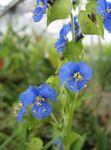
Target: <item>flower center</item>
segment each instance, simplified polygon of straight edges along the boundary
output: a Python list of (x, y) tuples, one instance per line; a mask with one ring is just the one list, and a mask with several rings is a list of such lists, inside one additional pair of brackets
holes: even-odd
[(81, 74), (78, 72), (74, 74), (74, 76), (77, 80), (81, 80), (82, 78)]
[(40, 96), (39, 96), (35, 98), (37, 99), (35, 100), (40, 101), (45, 101), (46, 99)]
[(111, 9), (107, 8), (106, 11), (107, 13), (111, 13)]

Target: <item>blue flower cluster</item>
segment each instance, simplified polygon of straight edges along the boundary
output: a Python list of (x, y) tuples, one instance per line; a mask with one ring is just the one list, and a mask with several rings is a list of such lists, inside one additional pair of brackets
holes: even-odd
[[(55, 48), (56, 48), (58, 53), (62, 53), (63, 49), (64, 49), (66, 44), (68, 40), (67, 35), (71, 30), (72, 26), (71, 23), (67, 23), (69, 24), (64, 25), (60, 31), (60, 34), (58, 39), (56, 43), (55, 44)], [(80, 30), (79, 23), (78, 22), (78, 18), (76, 15), (74, 18), (75, 32), (75, 37), (79, 34)]]
[(49, 85), (47, 84), (41, 84), (41, 85), (37, 87), (33, 86), (29, 86), (29, 88), (24, 92), (20, 95), (20, 101), (21, 107), (19, 111), (18, 112), (17, 119), (19, 123), (22, 119), (25, 113), (28, 106), (32, 104), (32, 113), (35, 118), (42, 119), (47, 117), (51, 114), (52, 110), (52, 106), (48, 103), (48, 99), (53, 100), (51, 101), (56, 101), (57, 95), (56, 91)]
[(98, 5), (97, 9), (98, 15), (99, 13), (102, 17), (104, 26), (108, 32), (111, 32), (111, 2), (107, 2), (106, 0), (97, 0)]
[(85, 62), (79, 62), (81, 63), (71, 62), (73, 61), (69, 62), (65, 64), (60, 68), (59, 72), (59, 76), (61, 84), (62, 86), (66, 81), (66, 86), (68, 90), (69, 88), (69, 90), (77, 93), (81, 90), (87, 85), (87, 81), (91, 79), (92, 77), (92, 71), (91, 67), (86, 64)]
[[(23, 117), (26, 112), (28, 106), (31, 105), (32, 107), (32, 113), (34, 117), (39, 119), (43, 119), (47, 117), (51, 114), (52, 110), (52, 106), (49, 104), (48, 100), (56, 101), (57, 95), (56, 91), (48, 84), (42, 84), (39, 86), (29, 86), (29, 88), (24, 92), (20, 95), (20, 99), (19, 110), (17, 116), (18, 123), (19, 121), (20, 123)], [(59, 70), (60, 85), (62, 86), (65, 82), (66, 83), (66, 87), (71, 91), (78, 93), (81, 90), (87, 85), (87, 81), (91, 79), (92, 77), (92, 69), (84, 62), (77, 63), (75, 62), (70, 61), (62, 66)], [(56, 50), (57, 48), (58, 53), (62, 53), (63, 50), (68, 40), (67, 35), (71, 30), (72, 28), (71, 22), (65, 25), (64, 25), (60, 32), (59, 38), (55, 44)], [(45, 12), (46, 12), (48, 0), (36, 0), (37, 7), (34, 9), (33, 18), (35, 22), (39, 22), (42, 18)], [(75, 33), (75, 37), (79, 37), (78, 36), (80, 33), (80, 29), (77, 16), (75, 16), (74, 19)], [(61, 144), (60, 140), (56, 140), (58, 141), (55, 141), (55, 145), (57, 145), (61, 150), (64, 149), (62, 144)], [(103, 8), (102, 4), (101, 7)], [(109, 10), (110, 9), (106, 10), (109, 11)]]
[(47, 0), (36, 0), (36, 5), (38, 6), (34, 9), (33, 14), (33, 18), (34, 22), (38, 22), (41, 21), (41, 20), (43, 16), (46, 12), (47, 8)]

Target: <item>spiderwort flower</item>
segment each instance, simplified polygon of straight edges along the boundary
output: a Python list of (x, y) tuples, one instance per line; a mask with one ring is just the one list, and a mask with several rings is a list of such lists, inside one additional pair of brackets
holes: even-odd
[(108, 32), (111, 32), (111, 2), (107, 2), (106, 0), (97, 0), (98, 5), (97, 9), (98, 15), (99, 13), (102, 17), (104, 26)]
[(41, 21), (41, 20), (43, 16), (46, 12), (47, 8), (47, 0), (37, 0), (36, 3), (37, 7), (34, 9), (33, 14), (33, 18), (34, 22), (38, 22)]
[(41, 84), (41, 85), (37, 87), (33, 86), (29, 86), (29, 88), (24, 92), (20, 95), (21, 106), (18, 112), (17, 119), (19, 123), (22, 119), (26, 111), (26, 108), (30, 105), (32, 104), (32, 113), (34, 117), (39, 119), (43, 119), (47, 117), (51, 114), (52, 110), (52, 106), (48, 103), (48, 99), (53, 100), (51, 101), (55, 101), (57, 96), (57, 93), (56, 92), (50, 85), (46, 84)]
[[(72, 26), (71, 28), (71, 22), (63, 26), (61, 30), (60, 29), (60, 34), (58, 39), (56, 43), (55, 44), (55, 48), (56, 48), (58, 53), (62, 53), (62, 52), (66, 45), (68, 41), (67, 35), (71, 30)], [(79, 33), (80, 29), (78, 21), (78, 17), (76, 16), (74, 16), (75, 31), (75, 38)]]
[(92, 77), (92, 70), (90, 66), (89, 66), (84, 62), (82, 62), (78, 63), (74, 62), (71, 61), (67, 63), (62, 66), (59, 71), (60, 84), (63, 85), (64, 82), (66, 82), (66, 87), (71, 91), (73, 91), (77, 93), (85, 87), (87, 83), (87, 81), (91, 79)]

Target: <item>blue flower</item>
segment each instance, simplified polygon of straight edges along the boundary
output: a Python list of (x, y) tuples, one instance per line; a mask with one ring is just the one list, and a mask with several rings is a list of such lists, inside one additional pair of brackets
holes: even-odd
[(43, 84), (37, 87), (31, 86), (29, 86), (29, 88), (27, 90), (20, 95), (20, 100), (22, 107), (19, 109), (17, 117), (18, 122), (20, 122), (22, 119), (26, 111), (26, 108), (30, 105), (32, 104), (32, 112), (33, 116), (39, 119), (42, 119), (47, 117), (51, 114), (52, 110), (52, 106), (48, 103), (48, 99), (53, 100), (51, 101), (55, 101), (57, 97), (57, 93), (56, 92), (50, 85), (46, 84)]
[(67, 34), (68, 34), (70, 30), (71, 32), (71, 23), (67, 23), (69, 24), (64, 25), (60, 31), (60, 35), (59, 38), (55, 44), (55, 48), (56, 48), (58, 53), (61, 53), (65, 47), (66, 44), (68, 40), (67, 38)]
[(106, 0), (97, 0), (98, 5), (97, 9), (98, 15), (99, 13), (102, 17), (104, 26), (108, 32), (111, 32), (111, 2), (107, 2)]
[(79, 62), (81, 63), (71, 62), (73, 61), (69, 62), (65, 64), (60, 68), (59, 72), (59, 76), (61, 84), (62, 86), (66, 81), (66, 87), (71, 91), (73, 91), (77, 93), (81, 90), (87, 85), (87, 81), (91, 79), (92, 77), (92, 71), (91, 67), (86, 64), (85, 62)]
[[(71, 28), (71, 23), (67, 23), (69, 24), (64, 25), (60, 31), (60, 34), (58, 39), (56, 43), (55, 44), (55, 48), (56, 48), (58, 53), (62, 53), (62, 52), (66, 45), (68, 41), (67, 35), (71, 30), (72, 26)], [(78, 17), (76, 16), (74, 17), (75, 31), (75, 38), (79, 33), (80, 29), (78, 21)]]
[(42, 19), (44, 14), (46, 13), (47, 7), (47, 0), (38, 0), (36, 1), (37, 7), (34, 9), (33, 14), (33, 18), (34, 22), (38, 22), (42, 20), (40, 19)]
[(64, 146), (59, 138), (54, 141), (54, 145), (58, 147), (59, 150), (64, 150)]

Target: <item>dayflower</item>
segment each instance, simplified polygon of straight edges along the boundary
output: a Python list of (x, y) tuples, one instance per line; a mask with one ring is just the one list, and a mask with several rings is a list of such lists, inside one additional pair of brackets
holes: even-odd
[(62, 66), (59, 71), (60, 84), (63, 85), (66, 81), (66, 85), (67, 89), (70, 89), (68, 90), (73, 91), (77, 93), (81, 90), (87, 85), (87, 81), (91, 79), (92, 77), (92, 70), (90, 66), (89, 66), (84, 62), (82, 62), (78, 63), (74, 62), (71, 61), (67, 63)]
[(37, 87), (33, 86), (29, 86), (29, 88), (24, 92), (20, 95), (20, 104), (21, 106), (18, 112), (17, 117), (18, 122), (20, 122), (22, 119), (25, 113), (28, 106), (32, 104), (32, 113), (35, 118), (42, 119), (47, 117), (51, 114), (52, 110), (52, 106), (48, 103), (48, 99), (53, 100), (51, 101), (55, 101), (57, 96), (57, 93), (56, 92), (50, 85), (46, 84), (41, 84), (41, 85)]
[(33, 18), (34, 22), (39, 22), (42, 18), (45, 13), (46, 13), (47, 7), (47, 0), (37, 0), (36, 3), (37, 6), (36, 7), (33, 12)]
[(111, 32), (111, 2), (107, 2), (106, 0), (97, 0), (98, 5), (97, 9), (98, 15), (99, 13), (102, 17), (104, 26), (108, 32)]
[[(55, 48), (56, 48), (58, 53), (62, 53), (62, 52), (66, 45), (68, 41), (68, 40), (67, 36), (69, 32), (70, 32), (72, 27), (71, 22), (70, 23), (63, 25), (62, 29), (60, 30), (60, 34), (58, 39), (56, 43), (55, 44)], [(75, 39), (78, 34), (80, 29), (78, 21), (78, 17), (76, 16), (74, 17), (75, 31)]]

